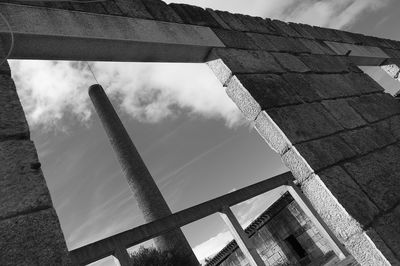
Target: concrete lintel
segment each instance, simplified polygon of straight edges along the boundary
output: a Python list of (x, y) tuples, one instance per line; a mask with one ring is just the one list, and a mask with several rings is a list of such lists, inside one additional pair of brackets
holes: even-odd
[[(199, 26), (123, 17), (55, 9), (11, 4), (5, 3), (0, 3), (0, 10), (10, 24), (15, 36), (15, 46), (11, 55), (12, 59), (72, 60), (121, 61), (152, 62), (204, 62), (206, 56), (212, 47), (224, 47), (223, 44), (210, 28)], [(0, 36), (5, 40), (10, 40), (9, 30), (4, 23), (0, 23)]]
[(390, 58), (383, 50), (378, 47), (359, 45), (344, 43), (325, 41), (326, 46), (327, 45), (334, 51), (339, 55), (347, 55), (356, 65), (371, 66), (378, 66), (382, 63), (387, 59)]
[(252, 242), (243, 229), (235, 216), (230, 208), (226, 206), (221, 209), (220, 215), (229, 228), (236, 242), (241, 250), (245, 256), (250, 265), (251, 266), (261, 266), (265, 265), (265, 264), (258, 253)]
[(115, 243), (129, 247), (136, 245), (165, 233), (193, 222), (220, 211), (223, 206), (232, 206), (244, 201), (281, 186), (286, 185), (293, 180), (293, 175), (289, 172), (271, 178), (238, 190), (178, 212), (164, 218), (155, 221), (118, 234), (93, 243), (83, 247), (70, 251), (72, 257), (77, 265), (85, 265), (101, 259), (113, 254), (116, 249)]

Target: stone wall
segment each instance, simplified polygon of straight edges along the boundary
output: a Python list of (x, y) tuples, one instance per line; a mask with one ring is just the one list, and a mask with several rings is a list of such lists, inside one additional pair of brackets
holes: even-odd
[[(287, 193), (265, 211), (247, 227), (245, 231), (255, 244), (257, 251), (267, 266), (284, 265), (306, 265), (312, 263), (315, 265), (319, 264), (327, 257), (333, 256), (333, 252), (328, 242), (328, 240), (324, 239), (310, 219), (288, 193)], [(248, 265), (247, 260), (237, 245), (235, 241), (232, 241), (213, 258), (207, 266), (219, 265), (222, 266), (229, 266)], [(306, 252), (306, 256), (300, 257), (290, 245), (286, 239), (291, 236), (295, 238)]]
[[(172, 4), (168, 5), (158, 0), (112, 0), (90, 4), (34, 2), (27, 1), (26, 4), (86, 12), (98, 13), (204, 26), (211, 28), (227, 48), (214, 48), (205, 60), (225, 87), (228, 94), (270, 147), (280, 154), (284, 163), (290, 168), (299, 183), (303, 192), (326, 223), (340, 241), (362, 265), (399, 265), (400, 253), (400, 164), (397, 159), (400, 154), (400, 105), (392, 96), (385, 94), (382, 88), (358, 68), (354, 63), (392, 64), (400, 60), (400, 42), (372, 37), (354, 33), (259, 18), (185, 5)], [(55, 258), (60, 259), (65, 255), (65, 244), (37, 162), (35, 149), (29, 139), (28, 128), (7, 67), (2, 66), (1, 79), (0, 131), (2, 164), (1, 191), (1, 264), (26, 253), (35, 254), (51, 264)], [(34, 239), (41, 244), (32, 246), (27, 239)], [(30, 229), (35, 224), (36, 232)]]
[[(30, 139), (29, 129), (11, 75), (9, 66), (7, 62), (0, 66), (0, 265), (69, 265), (66, 246), (56, 213), (53, 207), (49, 192), (41, 170), (34, 144)], [(0, 40), (0, 57), (4, 58), (4, 54)]]

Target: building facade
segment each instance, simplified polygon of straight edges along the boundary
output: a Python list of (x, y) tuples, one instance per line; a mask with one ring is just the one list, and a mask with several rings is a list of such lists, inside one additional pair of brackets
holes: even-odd
[[(334, 265), (338, 259), (333, 252), (329, 243), (317, 229), (315, 225), (287, 191), (284, 195), (265, 211), (244, 230), (253, 241), (258, 252), (267, 266), (278, 265)], [(233, 240), (207, 263), (207, 266), (245, 266), (249, 265), (245, 257), (234, 240)]]

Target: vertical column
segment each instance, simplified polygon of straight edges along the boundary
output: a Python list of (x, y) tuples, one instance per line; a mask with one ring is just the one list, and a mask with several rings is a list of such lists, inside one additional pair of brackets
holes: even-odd
[(238, 245), (241, 250), (247, 259), (251, 266), (261, 266), (265, 264), (259, 255), (252, 242), (248, 237), (233, 213), (229, 207), (225, 207), (221, 210), (220, 214), (223, 219), (228, 226)]
[[(68, 253), (57, 215), (53, 207), (47, 186), (41, 170), (34, 144), (30, 139), (29, 128), (11, 76), (9, 65), (6, 62), (0, 66), (0, 265), (4, 266), (11, 265), (70, 265)], [(2, 51), (2, 42), (0, 38), (0, 62), (4, 56)]]
[(117, 242), (114, 243), (114, 244), (116, 248), (115, 250), (114, 257), (116, 257), (120, 265), (121, 266), (131, 266), (130, 257), (127, 251), (126, 247)]
[(314, 209), (309, 201), (295, 184), (291, 181), (289, 181), (289, 185), (287, 187), (288, 191), (296, 202), (297, 202), (306, 215), (307, 215), (317, 228), (320, 233), (324, 236), (324, 238), (328, 240), (331, 247), (340, 260), (345, 259), (348, 253), (343, 246), (332, 233), (327, 226), (319, 216), (317, 212)]
[[(150, 222), (172, 214), (168, 206), (141, 157), (129, 136), (103, 89), (100, 85), (92, 85), (89, 90), (89, 94), (97, 112), (102, 122), (111, 144), (116, 154), (125, 176), (143, 214), (146, 222)], [(189, 244), (180, 229), (177, 229), (155, 239), (155, 242), (158, 248), (164, 251), (169, 250), (173, 250), (189, 258), (194, 266), (199, 264)]]

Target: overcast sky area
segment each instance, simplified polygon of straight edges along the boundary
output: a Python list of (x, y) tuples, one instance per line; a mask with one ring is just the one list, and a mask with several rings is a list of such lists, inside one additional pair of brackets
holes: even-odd
[[(276, 154), (270, 150), (248, 123), (244, 121), (239, 111), (226, 95), (222, 87), (205, 64), (96, 63), (90, 63), (96, 76), (105, 89), (170, 207), (175, 212), (287, 171)], [(133, 198), (106, 136), (89, 100), (86, 88), (96, 82), (84, 62), (21, 61), (10, 60), (13, 75), (31, 130), (31, 136), (37, 147), (43, 170), (70, 250), (145, 223)], [(347, 30), (400, 40), (399, 24), (400, 2), (396, 0), (252, 0), (184, 0), (167, 2), (179, 2), (228, 11)], [(218, 252), (232, 237), (218, 215), (213, 215), (182, 228), (200, 261)], [(282, 190), (277, 190), (236, 206), (234, 210), (242, 225), (246, 226), (281, 195)], [(375, 78), (393, 88), (399, 86), (380, 71), (369, 69)], [(114, 265), (114, 261), (109, 259), (95, 265)]]

